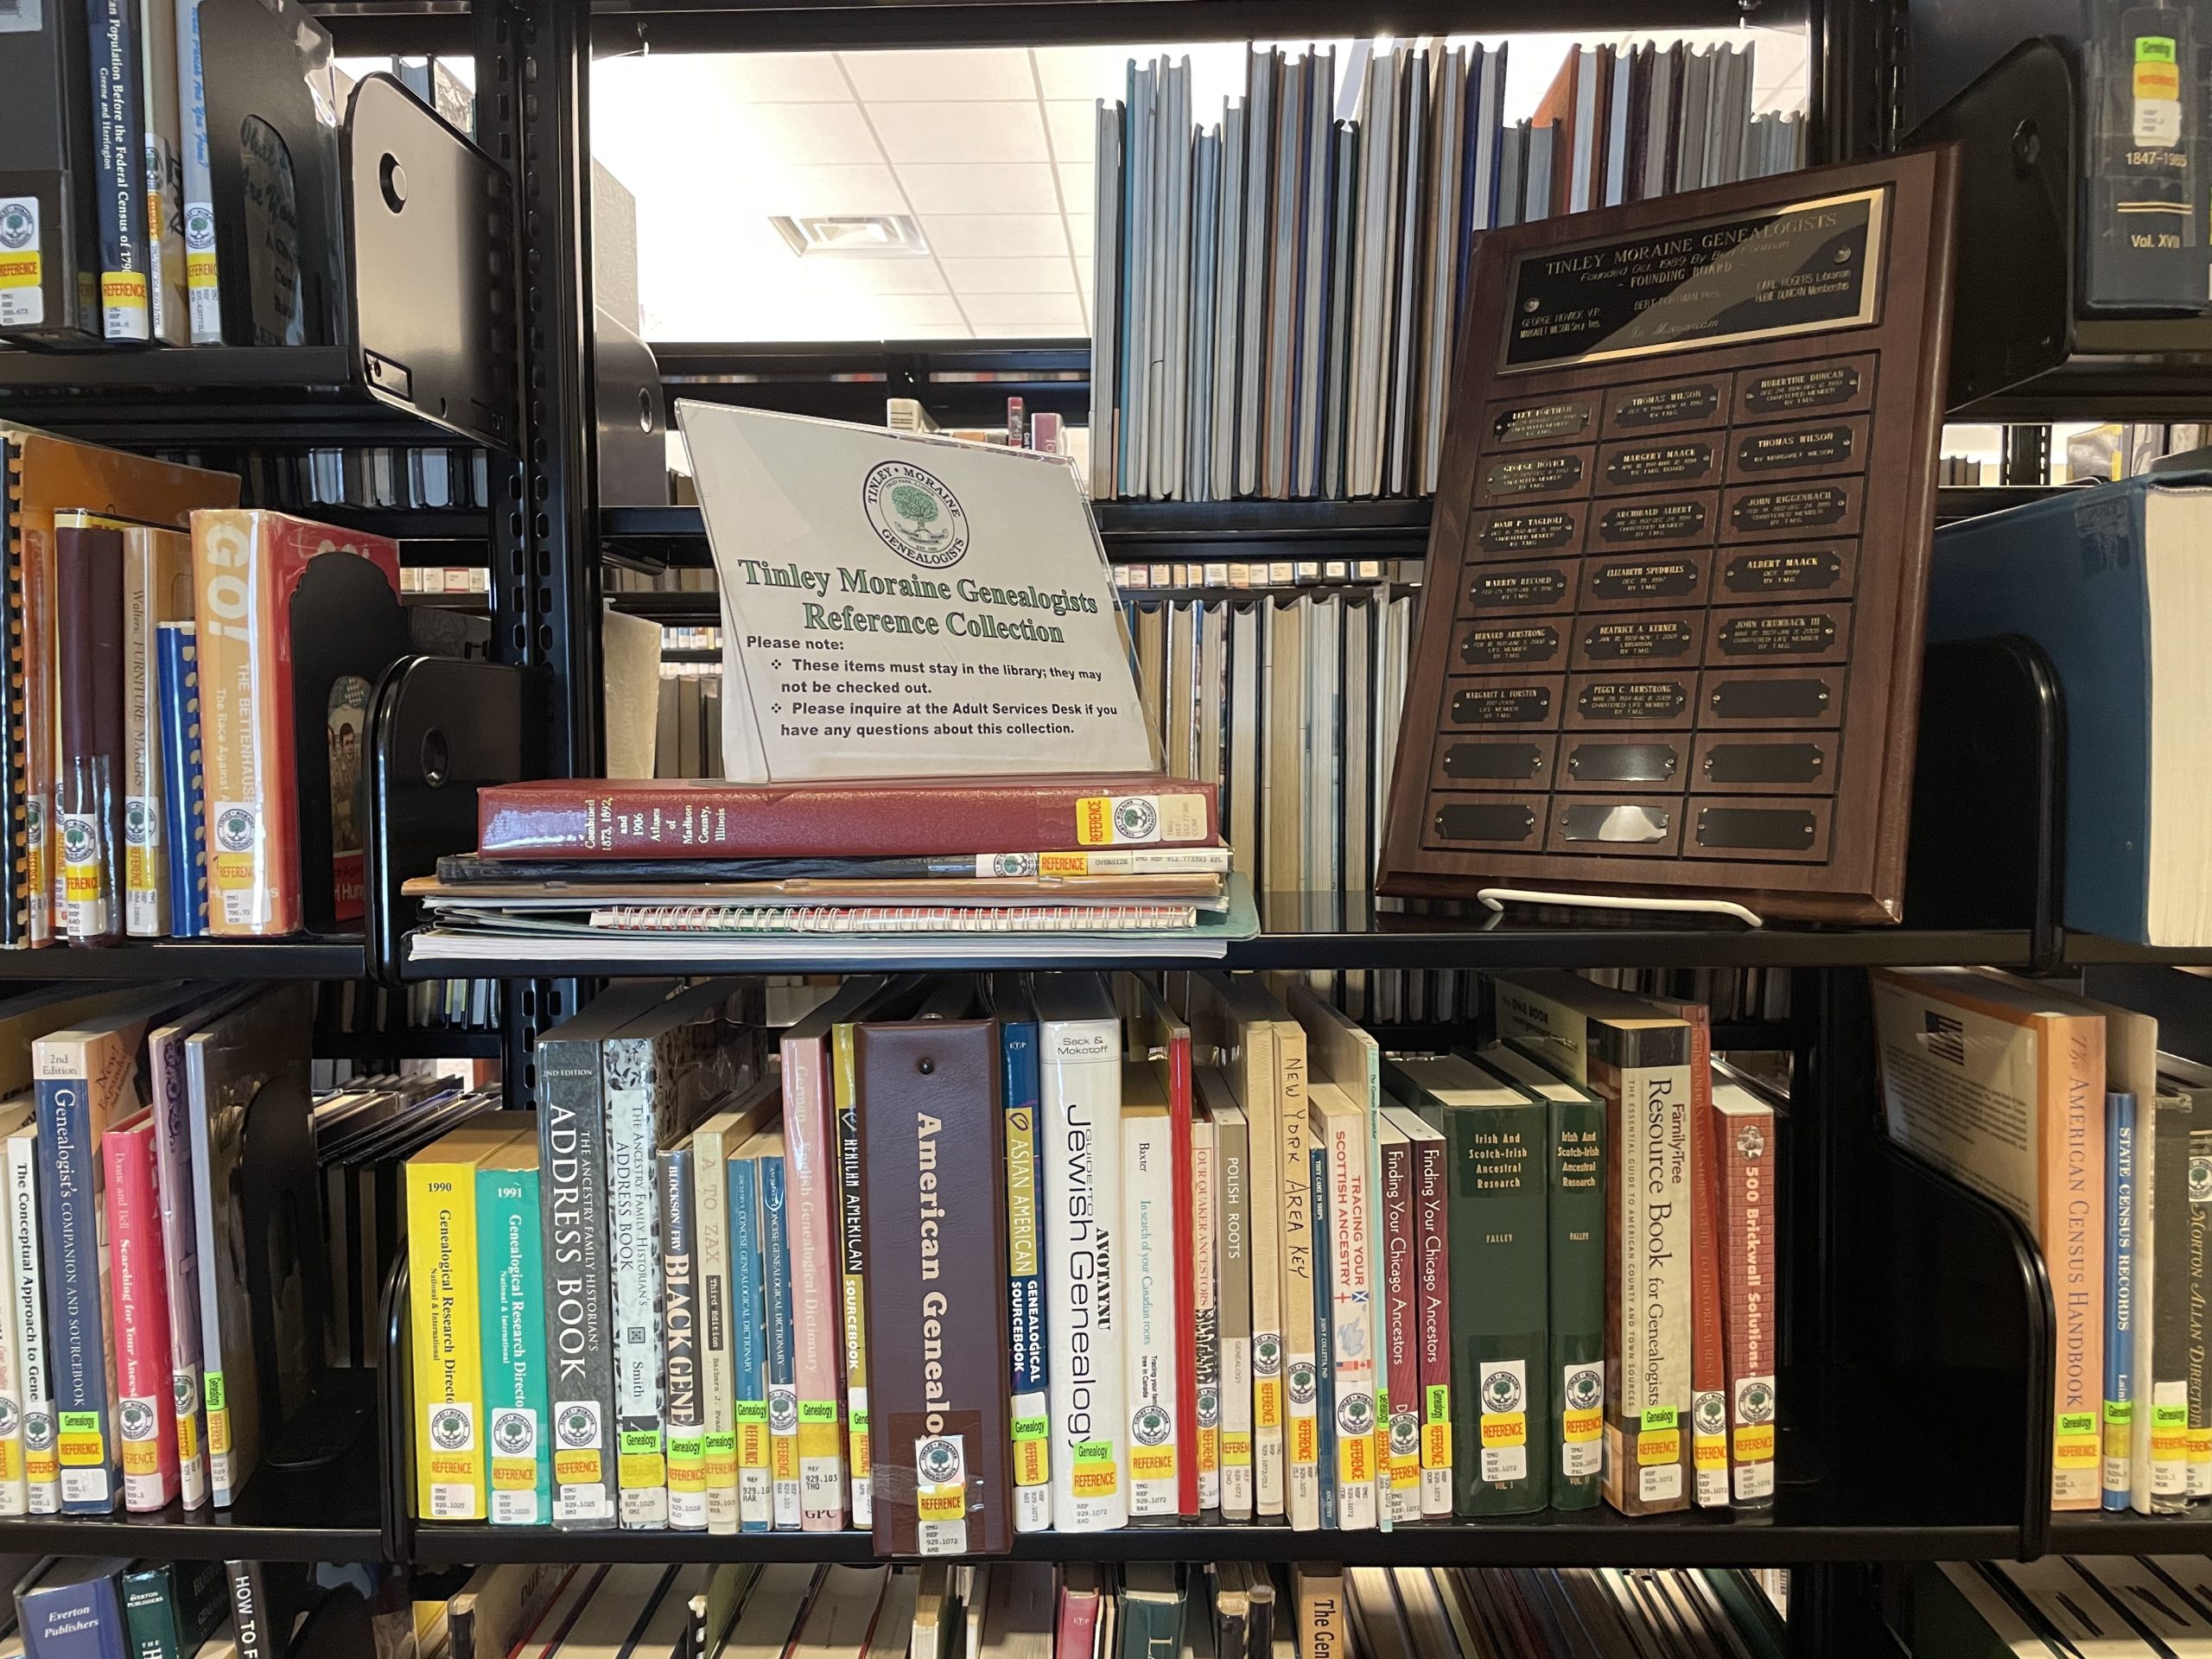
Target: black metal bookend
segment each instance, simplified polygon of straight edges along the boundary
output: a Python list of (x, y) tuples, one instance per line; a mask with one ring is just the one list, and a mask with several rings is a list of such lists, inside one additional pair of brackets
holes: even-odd
[(378, 687), (370, 708), (367, 779), (370, 831), (366, 846), (366, 947), (372, 975), (387, 983), (399, 983), (404, 935), (416, 924), (418, 906), (398, 893), (406, 878), (433, 874), (439, 856), (472, 850), (477, 834), (477, 789), (482, 785), (518, 781), (537, 774), (541, 697), (532, 695), (532, 671), (479, 661), (418, 656), (395, 664)]
[(2057, 962), (2063, 912), (2065, 727), (2063, 701), (2055, 671), (2042, 649), (2022, 637), (1940, 643), (1929, 648), (1924, 664), (1904, 916), (1915, 929), (2028, 929), (2033, 963), (2038, 969)]

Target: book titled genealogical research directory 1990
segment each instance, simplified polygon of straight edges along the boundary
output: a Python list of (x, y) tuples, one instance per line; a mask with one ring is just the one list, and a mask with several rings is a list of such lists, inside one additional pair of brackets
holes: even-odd
[(1067, 770), (1074, 755), (1090, 771), (1136, 772), (1157, 770), (1107, 564), (1075, 474), (1057, 457), (759, 410), (683, 401), (677, 406), (720, 580), (725, 658), (724, 772), (730, 780), (764, 783), (830, 778), (948, 776)]

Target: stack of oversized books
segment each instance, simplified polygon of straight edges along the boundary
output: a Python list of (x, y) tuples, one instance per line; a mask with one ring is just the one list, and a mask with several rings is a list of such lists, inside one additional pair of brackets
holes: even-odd
[(1046, 954), (1074, 936), (1091, 952), (1221, 956), (1228, 941), (1257, 932), (1252, 906), (1220, 835), (1215, 785), (1161, 776), (1116, 774), (748, 785), (709, 782), (553, 780), (487, 787), (480, 792), (480, 850), (440, 861), (436, 874), (405, 884), (435, 925), (416, 938), (416, 955), (461, 958), (521, 938), (583, 938), (642, 957), (787, 952), (792, 936), (838, 936), (841, 955), (911, 949), (929, 938)]

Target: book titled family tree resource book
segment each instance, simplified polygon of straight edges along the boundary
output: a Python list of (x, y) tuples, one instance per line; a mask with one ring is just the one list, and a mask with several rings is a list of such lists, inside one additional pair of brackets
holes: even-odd
[(682, 401), (677, 405), (721, 585), (725, 662), (724, 769), (729, 780), (762, 784), (827, 778), (953, 776), (1065, 769), (1066, 756), (1080, 753), (1101, 772), (1158, 770), (1108, 565), (1074, 472), (1056, 457), (759, 410)]

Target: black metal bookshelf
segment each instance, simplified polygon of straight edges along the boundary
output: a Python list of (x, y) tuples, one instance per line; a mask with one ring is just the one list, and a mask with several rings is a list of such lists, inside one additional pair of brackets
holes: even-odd
[[(2050, 1515), (2049, 1282), (2018, 1225), (1881, 1142), (1862, 969), (1967, 963), (2048, 971), (2143, 970), (2212, 958), (2021, 926), (1856, 928), (1612, 925), (1430, 913), (1293, 894), (1267, 900), (1264, 934), (1212, 960), (1111, 958), (1111, 966), (1355, 972), (1666, 966), (1791, 969), (1792, 1021), (1722, 1028), (1719, 1046), (1788, 1046), (1796, 1062), (1785, 1205), (1783, 1487), (1772, 1516), (1558, 1514), (1347, 1533), (1207, 1524), (1022, 1538), (1017, 1557), (1055, 1560), (1333, 1558), (1353, 1563), (1792, 1566), (1792, 1655), (1880, 1651), (1866, 1569), (1899, 1560), (2212, 1548), (2212, 1518)], [(602, 505), (594, 474), (587, 85), (593, 52), (1210, 39), (1526, 27), (1520, 0), (1417, 0), (1412, 9), (1298, 0), (1116, 0), (880, 5), (601, 0), (589, 7), (480, 0), (466, 14), (412, 0), (328, 15), (345, 51), (474, 51), (480, 144), (513, 186), (516, 211), (499, 225), (518, 429), (512, 457), (493, 457), (494, 506), (475, 513), (331, 508), (334, 518), (410, 539), (483, 544), (497, 660), (534, 671), (543, 704), (543, 774), (593, 776), (601, 753), (596, 626), (607, 557), (697, 566), (708, 557), (698, 509)], [(229, 1512), (0, 1520), (0, 1548), (395, 1562), (428, 1567), (505, 1560), (870, 1560), (868, 1534), (617, 1532), (419, 1524), (411, 1518), (404, 1365), (386, 1365), (379, 1430), (323, 1471), (258, 1471)], [(0, 351), (0, 416), (137, 448), (448, 442), (443, 431), (378, 399), (349, 346), (45, 355)], [(878, 419), (885, 396), (921, 395), (939, 372), (1002, 374), (976, 395), (1078, 410), (1088, 397), (1085, 345), (984, 342), (922, 346), (667, 347), (660, 359), (671, 396), (723, 398)], [(1420, 558), (1429, 535), (1425, 501), (1098, 503), (1101, 537), (1117, 563)], [(400, 959), (404, 977), (492, 976), (506, 981), (502, 1033), (319, 1033), (323, 1054), (504, 1056), (515, 1104), (529, 1103), (531, 1044), (601, 977), (657, 973), (823, 973), (843, 965), (830, 944), (796, 940), (773, 960), (627, 959), (550, 939), (512, 943), (478, 963)], [(2199, 414), (2212, 391), (2212, 343), (2164, 328), (2083, 328), (2065, 365), (1977, 408), (1976, 416), (2063, 416), (2122, 398)], [(1887, 140), (1904, 7), (1766, 0), (1754, 21), (1802, 22), (1814, 41), (1815, 152), (1862, 155)], [(0, 978), (23, 981), (360, 979), (372, 965), (358, 938), (0, 952)], [(1576, 0), (1547, 25), (1605, 30), (1743, 22), (1738, 0)], [(867, 968), (1106, 966), (1109, 959), (1075, 945), (1053, 960), (909, 951)], [(1944, 490), (1946, 518), (2014, 505), (2042, 489)], [(628, 595), (624, 607), (667, 618), (711, 607), (712, 595)]]

